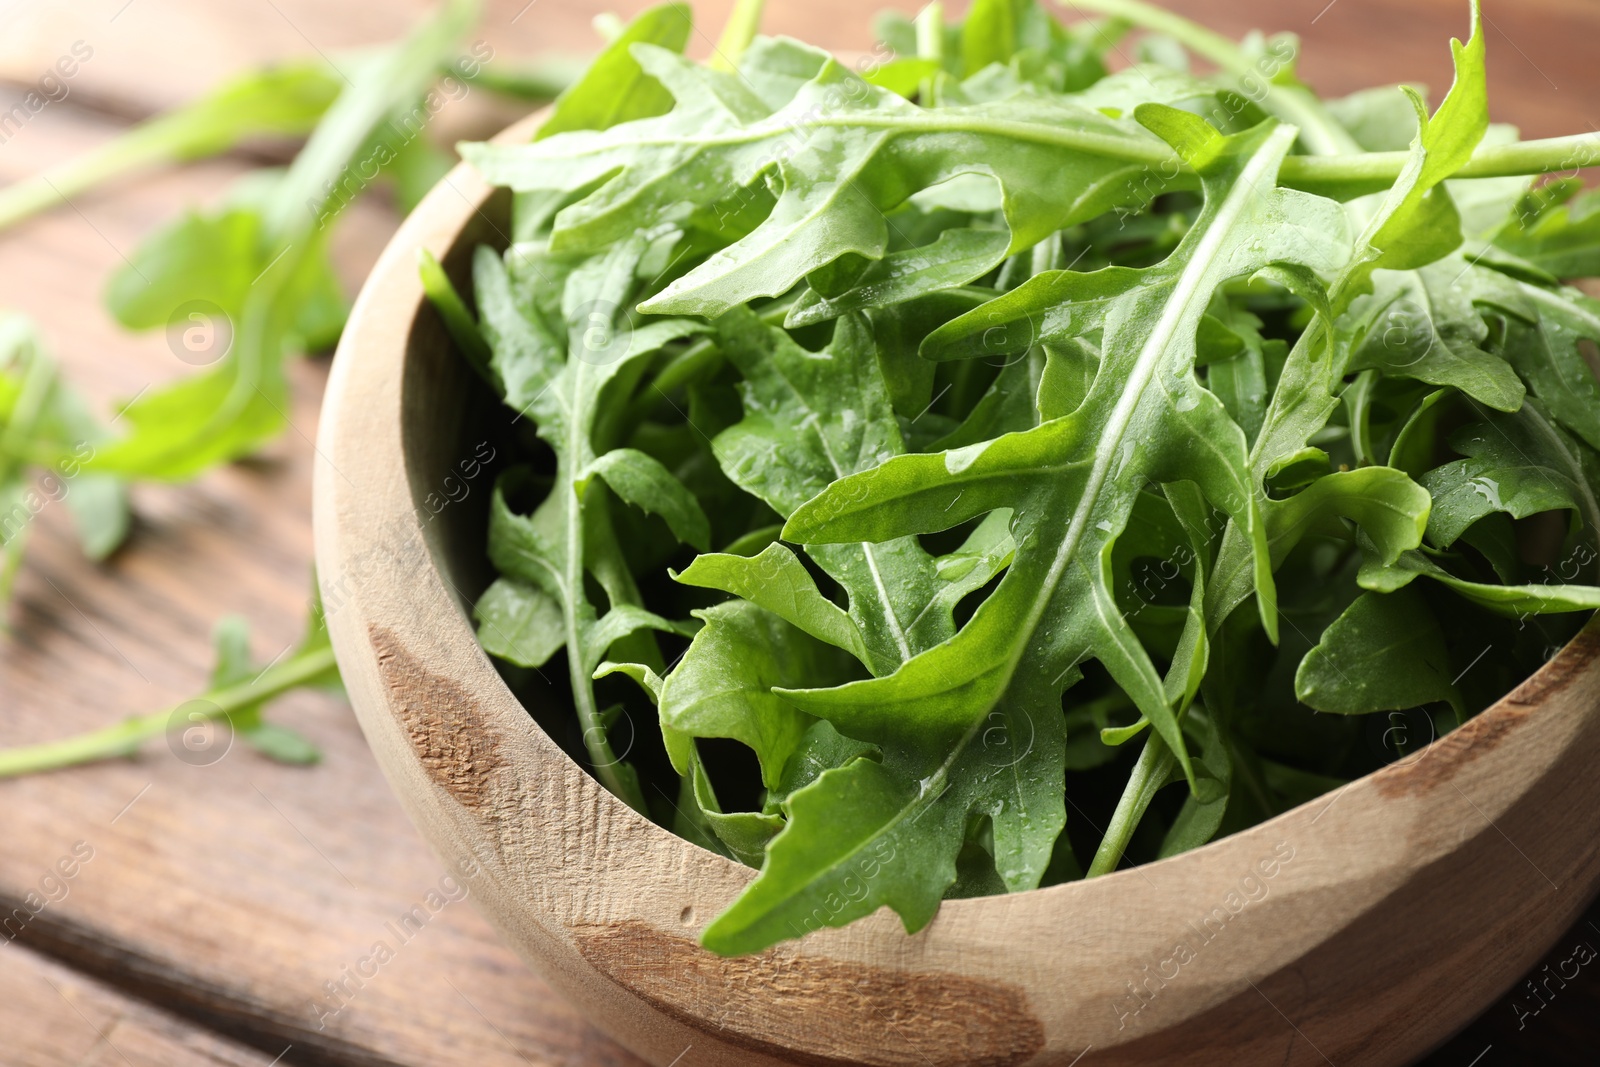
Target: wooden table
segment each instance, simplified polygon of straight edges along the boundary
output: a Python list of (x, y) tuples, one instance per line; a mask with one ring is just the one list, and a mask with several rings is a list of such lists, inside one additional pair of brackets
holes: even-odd
[[(0, 914), (49, 897), (14, 940), (0, 936), (0, 1065), (144, 1064), (621, 1065), (639, 1062), (598, 1034), (502, 945), (464, 899), (448, 901), (336, 1015), (316, 1009), (327, 983), (344, 979), (395, 919), (442, 885), (448, 898), (471, 894), (420, 841), (391, 796), (344, 704), (305, 693), (281, 702), (275, 717), (317, 741), (326, 759), (311, 770), (276, 765), (239, 746), (208, 768), (183, 764), (158, 743), (142, 758), (0, 783)], [(139, 489), (134, 536), (108, 566), (95, 567), (77, 555), (62, 507), (42, 513), (11, 614), (14, 636), (0, 640), (0, 745), (45, 740), (179, 700), (204, 688), (212, 624), (227, 612), (251, 619), (258, 658), (268, 660), (297, 638), (310, 578), (310, 457), (327, 362), (313, 359), (294, 366), (293, 428), (263, 456), (183, 487)], [(64, 101), (53, 103), (0, 145), (0, 180), (10, 181), (113, 135), (134, 119), (186, 99), (247, 63), (392, 39), (426, 4), (297, 0), (95, 0), (55, 5), (0, 2), (0, 111), (80, 39), (93, 48)], [(127, 252), (184, 204), (210, 201), (259, 160), (242, 154), (97, 192), (0, 237), (0, 302), (34, 316), (73, 378), (101, 406), (187, 372), (159, 335), (127, 336), (100, 309), (99, 289)], [(1465, 33), (1465, 0), (1299, 0), (1278, 5), (1192, 0), (1174, 5), (1237, 34), (1261, 16), (1305, 36), (1304, 74), (1327, 93), (1400, 79), (1443, 87), (1448, 79), (1447, 35)], [(1537, 136), (1600, 128), (1600, 70), (1589, 54), (1600, 27), (1600, 7), (1587, 0), (1489, 1), (1492, 92), (1497, 116)], [(1427, 1062), (1445, 1065), (1588, 1062), (1600, 1000), (1600, 968), (1569, 964), (1579, 943), (1600, 945), (1600, 914), (1592, 914), (1560, 942), (1536, 980), (1545, 1004), (1515, 990)], [(640, 1), (492, 0), (481, 33), (502, 61), (565, 49), (592, 50), (588, 19), (608, 6), (631, 12)], [(849, 0), (774, 0), (766, 25), (841, 50), (866, 46), (872, 5)], [(352, 292), (397, 221), (383, 203), (366, 201), (345, 224), (337, 252)], [(477, 136), (512, 115), (476, 96), (442, 117), (439, 129)], [(728, 0), (700, 5), (712, 37)], [(63, 859), (73, 877), (49, 879)]]

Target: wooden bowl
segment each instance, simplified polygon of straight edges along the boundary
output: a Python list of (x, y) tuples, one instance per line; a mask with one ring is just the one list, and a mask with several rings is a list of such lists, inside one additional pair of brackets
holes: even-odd
[[(504, 243), (508, 201), (463, 165), (452, 172), (403, 225), (367, 281), (337, 353), (318, 443), (316, 553), (338, 659), (360, 722), (402, 804), (448, 864), (481, 863), (469, 887), (480, 908), (537, 970), (618, 1041), (656, 1065), (853, 1067), (1315, 1064), (1406, 1064), (1482, 1012), (1568, 929), (1600, 883), (1600, 629), (1593, 622), (1550, 663), (1486, 713), (1416, 755), (1259, 826), (1174, 858), (1097, 879), (1008, 896), (946, 902), (928, 928), (909, 938), (888, 912), (747, 958), (723, 960), (697, 947), (696, 932), (747, 886), (755, 872), (682, 840), (613, 799), (545, 734), (507, 688), (476, 642), (466, 609), (484, 580), (482, 503), (489, 478), (467, 479), (486, 398), (422, 296), (416, 250), (431, 249), (460, 280), (476, 243)], [(526, 139), (534, 119), (504, 135)]]

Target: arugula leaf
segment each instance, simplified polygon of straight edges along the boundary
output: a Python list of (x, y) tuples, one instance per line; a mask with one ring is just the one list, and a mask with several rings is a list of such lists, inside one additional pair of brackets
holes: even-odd
[[(741, 371), (745, 418), (713, 440), (713, 451), (727, 476), (786, 517), (839, 479), (871, 468), (905, 451), (881, 374), (872, 330), (859, 315), (838, 319), (831, 346), (819, 357), (801, 348), (786, 332), (760, 323), (752, 313), (736, 308), (717, 321), (719, 342), (726, 357)], [(885, 674), (954, 633), (951, 611), (970, 586), (943, 578), (935, 560), (910, 536), (842, 546), (807, 545), (808, 553), (848, 594), (848, 613), (859, 637), (839, 647), (865, 650), (864, 664), (876, 674)], [(995, 572), (995, 562), (980, 583)]]
[(393, 153), (382, 140), (373, 146), (380, 127), (413, 107), (477, 15), (477, 0), (449, 0), (402, 43), (364, 59), (285, 173), (247, 182), (216, 215), (189, 215), (147, 241), (112, 279), (106, 294), (113, 313), (131, 329), (164, 325), (186, 311), (213, 335), (202, 359), (216, 364), (203, 373), (143, 393), (121, 410), (132, 432), (96, 453), (93, 468), (125, 476), (174, 481), (188, 480), (215, 464), (245, 456), (283, 429), (289, 397), (281, 363), (294, 349), (329, 343), (343, 324), (343, 302), (326, 255), (327, 225), (346, 204), (352, 167)]
[(1550, 182), (1528, 192), (1493, 238), (1495, 244), (1541, 270), (1559, 278), (1590, 277), (1600, 274), (1600, 196), (1582, 192), (1584, 184), (1581, 178), (1570, 177)]
[(56, 741), (0, 749), (0, 779), (135, 755), (143, 745), (183, 724), (223, 719), (261, 753), (280, 762), (307, 764), (318, 762), (321, 754), (312, 743), (288, 729), (262, 720), (263, 709), (275, 698), (299, 688), (339, 688), (339, 676), (319, 598), (314, 598), (306, 635), (296, 649), (263, 667), (253, 667), (249, 661), (247, 628), (242, 620), (230, 617), (219, 621), (215, 632), (216, 662), (209, 688), (193, 700), (122, 720), (114, 725)]
[(1434, 385), (1455, 387), (1486, 406), (1502, 411), (1515, 411), (1521, 405), (1525, 390), (1514, 369), (1502, 356), (1483, 349), (1490, 330), (1473, 306), (1471, 281), (1480, 276), (1464, 258), (1454, 256), (1419, 269), (1399, 273), (1379, 272), (1375, 293), (1367, 303), (1372, 325), (1345, 365), (1349, 373), (1373, 367), (1390, 376), (1416, 379)]
[(1363, 562), (1358, 580), (1364, 589), (1385, 593), (1406, 587), (1417, 577), (1424, 576), (1443, 584), (1469, 601), (1504, 616), (1522, 618), (1534, 615), (1600, 610), (1600, 587), (1558, 584), (1522, 585), (1497, 585), (1474, 582), (1457, 577), (1418, 551), (1407, 551), (1391, 564), (1368, 556)]
[(660, 115), (672, 107), (673, 98), (661, 84), (642, 69), (631, 53), (633, 44), (642, 43), (682, 52), (692, 31), (692, 15), (686, 4), (668, 3), (647, 10), (635, 18), (588, 67), (582, 76), (558, 96), (549, 117), (541, 126), (534, 139), (540, 140), (565, 132), (577, 130), (603, 130), (617, 124)]
[[(824, 772), (814, 784), (789, 798), (787, 827), (768, 844), (761, 876), (702, 933), (702, 944), (723, 955), (745, 954), (824, 926), (842, 925), (887, 905), (898, 911), (909, 933), (921, 928), (933, 917), (945, 887), (956, 882), (956, 855), (962, 844), (966, 819), (956, 804), (928, 805), (914, 784), (877, 762), (863, 758)], [(912, 821), (909, 809), (921, 809), (923, 817)], [(927, 787), (942, 791), (945, 780)]]
[(687, 585), (722, 590), (767, 610), (813, 638), (849, 652), (864, 663), (871, 657), (860, 631), (849, 614), (822, 595), (810, 573), (790, 548), (775, 542), (753, 557), (730, 554), (701, 554), (685, 572), (673, 574), (674, 579)]
[[(1287, 499), (1270, 501), (1264, 507), (1267, 544), (1275, 570), (1310, 532), (1344, 534), (1343, 519), (1358, 525), (1376, 556), (1388, 566), (1403, 553), (1419, 547), (1428, 526), (1432, 502), (1428, 492), (1399, 471), (1390, 468), (1373, 467), (1327, 474)], [(1208, 592), (1206, 612), (1213, 631), (1251, 594), (1254, 560), (1244, 538), (1225, 539), (1218, 555), (1215, 578)]]
[(1318, 645), (1302, 660), (1295, 677), (1296, 698), (1319, 711), (1343, 714), (1365, 714), (1378, 711), (1402, 710), (1442, 700), (1461, 710), (1461, 699), (1453, 683), (1443, 632), (1421, 595), (1409, 588), (1388, 594), (1364, 593), (1324, 632)]
[(243, 141), (256, 136), (296, 136), (311, 131), (340, 93), (340, 81), (335, 71), (322, 61), (293, 61), (250, 72), (229, 81), (194, 102), (145, 123), (78, 158), (0, 189), (0, 229), (64, 202), (81, 193), (129, 173), (158, 163), (191, 161), (225, 152)]
[(885, 308), (931, 293), (957, 288), (988, 271), (1007, 254), (1011, 239), (1003, 230), (975, 229), (945, 229), (931, 245), (887, 254), (868, 267), (854, 287), (830, 299), (809, 287), (791, 307), (784, 325), (792, 329), (823, 322), (851, 311)]
[(1201, 325), (1213, 322), (1227, 331), (1227, 337), (1237, 341), (1238, 348), (1222, 360), (1208, 361), (1205, 381), (1208, 389), (1216, 395), (1245, 434), (1248, 442), (1253, 443), (1264, 419), (1268, 397), (1267, 378), (1268, 349), (1274, 345), (1260, 335), (1262, 321), (1249, 311), (1224, 300), (1212, 310), (1221, 312), (1223, 317), (1208, 316)]
[(687, 787), (685, 800), (695, 814), (688, 816), (703, 823), (711, 838), (703, 845), (714, 851), (721, 851), (750, 866), (760, 866), (769, 841), (782, 829), (784, 820), (780, 815), (763, 812), (723, 812), (702, 762), (696, 754), (691, 763), (692, 769), (684, 781)]
[(581, 497), (590, 478), (601, 478), (618, 498), (647, 512), (660, 515), (679, 540), (705, 551), (710, 548), (710, 524), (698, 501), (659, 460), (635, 449), (619, 448), (598, 456), (580, 476), (575, 485)]
[[(784, 769), (813, 721), (772, 690), (785, 684), (829, 677), (841, 679), (848, 675), (843, 656), (767, 611), (743, 600), (734, 600), (697, 613), (704, 623), (678, 668), (664, 678), (659, 705), (662, 724), (667, 737), (720, 737), (738, 740), (754, 751), (761, 765), (763, 784), (772, 789), (779, 785)], [(680, 774), (688, 774), (691, 743), (676, 745), (669, 739), (669, 751)]]
[(425, 293), (439, 315), (453, 343), (484, 381), (499, 392), (504, 386), (494, 376), (490, 367), (491, 353), (479, 324), (433, 254), (424, 248), (419, 253), (419, 269)]
[(1573, 289), (1551, 290), (1521, 283), (1516, 292), (1530, 304), (1539, 322), (1536, 330), (1510, 317), (1506, 322), (1505, 356), (1526, 382), (1530, 391), (1567, 430), (1579, 437), (1591, 448), (1600, 449), (1600, 356), (1594, 342), (1600, 341), (1600, 303)]
[(1428, 539), (1438, 548), (1449, 548), (1471, 525), (1492, 512), (1505, 512), (1518, 519), (1544, 511), (1579, 508), (1590, 530), (1600, 529), (1600, 511), (1591, 488), (1593, 481), (1577, 444), (1547, 418), (1531, 400), (1514, 416), (1498, 416), (1456, 432), (1450, 439), (1451, 448), (1466, 458), (1440, 466), (1424, 475), (1421, 482), (1434, 498), (1428, 525)]
[(474, 614), (480, 643), (489, 654), (518, 666), (536, 668), (543, 666), (564, 644), (561, 607), (555, 599), (538, 586), (528, 582), (502, 577), (490, 585), (474, 604)]
[(89, 412), (86, 404), (63, 379), (30, 322), (19, 316), (0, 313), (0, 629), (4, 629), (3, 617), (33, 519), (52, 501), (64, 501), (76, 518), (80, 543), (90, 559), (103, 560), (118, 548), (127, 535), (130, 519), (127, 486), (115, 476), (85, 472), (83, 466), (108, 435)]

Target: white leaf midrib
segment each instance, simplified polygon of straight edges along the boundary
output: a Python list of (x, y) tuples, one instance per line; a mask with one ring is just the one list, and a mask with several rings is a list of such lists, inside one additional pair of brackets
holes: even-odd
[[(1126, 385), (1095, 448), (1093, 462), (1085, 489), (1045, 578), (1018, 633), (1023, 639), (1037, 629), (1068, 565), (1078, 551), (1115, 458), (1149, 386), (1177, 330), (1242, 215), (1260, 193), (1256, 183), (1268, 176), (1298, 132), (1291, 126), (1281, 126), (1272, 133), (1237, 178), (1191, 260), (1180, 275), (1156, 325), (1142, 347)], [(1008, 673), (1014, 673), (1028, 644), (1026, 639), (1014, 641)]]

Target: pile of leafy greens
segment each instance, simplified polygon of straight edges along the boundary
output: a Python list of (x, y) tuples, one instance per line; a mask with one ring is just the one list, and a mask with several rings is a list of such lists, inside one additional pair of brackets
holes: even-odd
[(1253, 36), (1238, 44), (1136, 0), (1077, 0), (1102, 19), (1065, 27), (1031, 0), (977, 0), (962, 23), (886, 17), (872, 64), (846, 64), (793, 39), (756, 37), (747, 3), (706, 66), (684, 58), (690, 14), (673, 3), (642, 14), (559, 100), (532, 143), (464, 145), (465, 158), (514, 195), (510, 247), (476, 249), (469, 306), (431, 260), (424, 280), (456, 344), (505, 403), (501, 430), (513, 456), (490, 501), (488, 555), (499, 575), (475, 604), (479, 637), (538, 719), (614, 793), (646, 816), (761, 873), (701, 935), (714, 952), (742, 954), (889, 907), (915, 932), (947, 898), (1024, 891), (1182, 852), (1310, 800), (1455, 728), (1540, 667), (1600, 605), (1594, 532), (1600, 528), (1600, 304), (1562, 282), (1600, 268), (1600, 202), (1537, 176), (1600, 159), (1585, 137), (1522, 143), (1488, 118), (1481, 16), (1454, 49), (1455, 83), (1437, 110), (1398, 86), (1322, 102), (1295, 76), (1293, 39)]

